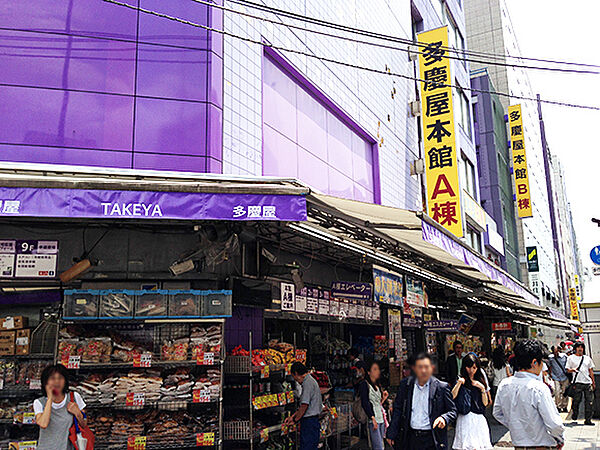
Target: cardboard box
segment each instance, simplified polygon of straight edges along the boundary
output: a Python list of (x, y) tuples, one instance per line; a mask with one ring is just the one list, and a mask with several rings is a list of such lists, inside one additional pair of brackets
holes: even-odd
[(22, 329), (26, 327), (28, 323), (28, 318), (23, 316), (9, 316), (5, 318), (0, 318), (0, 330), (11, 330)]
[(15, 341), (16, 331), (0, 331), (0, 355), (4, 356), (15, 355)]
[(27, 355), (30, 353), (31, 331), (30, 329), (22, 329), (16, 331), (15, 346), (15, 355)]

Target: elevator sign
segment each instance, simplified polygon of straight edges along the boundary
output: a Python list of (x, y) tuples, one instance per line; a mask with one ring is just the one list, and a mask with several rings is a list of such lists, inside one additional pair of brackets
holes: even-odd
[(58, 241), (26, 240), (0, 240), (0, 278), (52, 278), (56, 277), (56, 271), (58, 252)]

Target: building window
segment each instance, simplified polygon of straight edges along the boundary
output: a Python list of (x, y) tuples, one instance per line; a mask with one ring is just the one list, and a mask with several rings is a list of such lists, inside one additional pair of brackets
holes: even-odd
[(465, 43), (464, 39), (452, 17), (447, 7), (443, 7), (443, 20), (448, 27), (449, 41), (449, 47), (454, 48), (457, 52), (456, 56), (462, 59), (463, 64), (466, 65), (466, 61), (464, 58)]
[(475, 168), (472, 162), (461, 152), (461, 162), (460, 167), (462, 172), (461, 176), (463, 183), (463, 188), (473, 199), (477, 200), (476, 181), (476, 177)]
[(465, 133), (471, 138), (471, 127), (470, 108), (470, 104), (468, 98), (465, 94), (462, 88), (456, 86), (455, 90), (456, 94), (456, 102), (455, 108), (458, 108), (459, 117), (459, 121), (460, 125)]
[(480, 253), (481, 253), (482, 250), (481, 245), (481, 235), (479, 232), (468, 226), (466, 228), (466, 235), (465, 235), (468, 245)]

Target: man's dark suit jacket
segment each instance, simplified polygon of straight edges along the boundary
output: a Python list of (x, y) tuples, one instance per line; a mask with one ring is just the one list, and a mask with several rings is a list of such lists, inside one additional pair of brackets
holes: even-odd
[(458, 366), (456, 356), (453, 352), (447, 359), (446, 363), (448, 382), (452, 388), (455, 385), (459, 376), (458, 371)]
[[(456, 420), (457, 412), (455, 404), (452, 398), (451, 390), (448, 384), (432, 376), (429, 393), (429, 417), (431, 426), (437, 417), (442, 417), (446, 423), (446, 427), (442, 429), (437, 428), (432, 431), (437, 450), (446, 450), (448, 446), (447, 432), (448, 426)], [(412, 409), (412, 403), (413, 391), (415, 387), (415, 377), (411, 376), (403, 379), (400, 383), (397, 395), (393, 405), (393, 412), (389, 427), (387, 431), (386, 437), (395, 441), (395, 448), (400, 449), (404, 449), (408, 448), (408, 441)]]

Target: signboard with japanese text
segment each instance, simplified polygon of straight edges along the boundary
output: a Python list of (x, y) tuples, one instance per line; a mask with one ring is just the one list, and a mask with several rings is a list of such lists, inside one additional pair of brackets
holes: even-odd
[(387, 270), (377, 267), (373, 267), (374, 295), (375, 300), (382, 303), (403, 307), (403, 276)]
[(516, 192), (516, 204), (518, 213), (518, 217), (532, 217), (532, 208), (529, 183), (525, 144), (525, 140), (522, 117), (521, 104), (509, 106), (508, 110), (509, 124), (509, 135), (511, 143), (512, 153), (512, 161)]
[(283, 283), (283, 281), (280, 285), (280, 290), (281, 310), (286, 311), (295, 311), (295, 285), (292, 283)]
[(477, 318), (470, 316), (466, 314), (461, 314), (461, 315), (458, 320), (457, 328), (459, 332), (465, 335), (469, 334), (470, 331), (477, 320)]
[(528, 272), (539, 272), (539, 264), (537, 248), (536, 246), (532, 246), (530, 247), (526, 247), (527, 262)]
[(339, 298), (371, 300), (373, 292), (373, 288), (370, 283), (347, 281), (336, 281), (332, 283), (331, 290), (332, 296)]
[(576, 297), (578, 301), (581, 301), (582, 299), (581, 292), (581, 288), (579, 276), (578, 274), (575, 274), (574, 277), (576, 293)]
[(579, 320), (579, 315), (576, 290), (573, 286), (572, 288), (569, 288), (569, 299), (570, 307), (571, 319), (574, 320)]
[(492, 331), (508, 331), (512, 330), (512, 323), (510, 322), (495, 322), (497, 323), (492, 323)]
[(427, 210), (430, 217), (456, 236), (461, 238), (463, 234), (456, 141), (455, 137), (452, 84), (453, 80), (448, 52), (448, 30), (446, 26), (418, 34), (418, 42), (423, 46), (419, 55), (420, 77), (423, 81), (420, 86), (422, 109), (422, 121), (427, 191)]
[(422, 307), (427, 307), (427, 301), (423, 282), (414, 278), (407, 276), (406, 279), (406, 302), (411, 305)]
[(19, 277), (20, 278), (52, 278), (56, 277), (56, 270), (58, 255), (58, 241), (28, 240), (2, 240), (0, 243), (0, 277), (7, 278)]
[(428, 331), (449, 332), (453, 332), (457, 331), (458, 327), (458, 321), (454, 319), (444, 319), (442, 320), (432, 320), (424, 322), (424, 326)]

